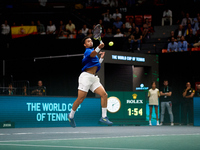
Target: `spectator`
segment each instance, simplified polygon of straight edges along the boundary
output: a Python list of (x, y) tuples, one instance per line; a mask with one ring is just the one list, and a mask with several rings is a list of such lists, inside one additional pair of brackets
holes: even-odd
[(195, 42), (196, 44), (196, 37), (197, 36), (193, 35), (193, 31), (194, 30), (190, 29), (189, 34), (185, 36), (185, 38), (188, 44), (188, 48), (192, 48), (194, 44)]
[(175, 52), (177, 52), (178, 43), (176, 42), (175, 41), (174, 37), (171, 37), (171, 41), (168, 45), (167, 51), (170, 52), (170, 51)]
[(175, 36), (174, 31), (171, 31), (170, 33), (170, 37), (168, 38), (168, 42), (170, 42), (172, 37), (174, 37), (174, 40), (176, 43), (177, 39), (175, 39)]
[(192, 20), (189, 16), (189, 13), (186, 13), (186, 17), (182, 19), (181, 25), (184, 27), (187, 25), (188, 20), (190, 20), (191, 25), (192, 24)]
[(31, 21), (31, 26), (35, 26), (35, 22), (33, 21)]
[(78, 39), (82, 39), (86, 36), (82, 33), (82, 29), (80, 29), (77, 34), (76, 38)]
[(93, 34), (92, 33), (92, 29), (88, 29), (87, 36), (88, 37), (92, 38)]
[(151, 21), (150, 23), (148, 18), (145, 19), (145, 24), (147, 24), (150, 34), (151, 33), (155, 32), (154, 31), (154, 29), (151, 25)]
[(111, 0), (110, 3), (110, 7), (118, 7), (118, 0)]
[[(62, 20), (61, 19), (58, 32), (58, 36), (61, 37), (64, 35), (65, 31), (65, 25), (64, 25)], [(66, 38), (66, 37), (65, 36), (65, 38)]]
[(175, 30), (174, 35), (175, 39), (177, 39), (177, 41), (180, 41), (181, 36), (184, 35), (184, 30), (182, 25), (181, 24), (177, 27), (179, 28)]
[(168, 80), (164, 80), (164, 87), (163, 87), (161, 92), (160, 92), (161, 110), (161, 121), (160, 125), (163, 125), (165, 110), (166, 106), (167, 107), (170, 118), (171, 126), (175, 125), (174, 124), (173, 122), (174, 122), (172, 110), (172, 98), (171, 100), (172, 91), (171, 87), (168, 86)]
[(104, 7), (108, 7), (106, 6), (110, 5), (110, 1), (108, 0), (102, 0), (101, 3)]
[(195, 95), (193, 96), (198, 97), (200, 97), (200, 84), (197, 85), (197, 90), (195, 91)]
[(122, 34), (124, 34), (127, 30), (126, 26), (124, 25), (126, 24), (122, 24), (122, 26), (120, 30), (121, 30)]
[(144, 39), (148, 38), (146, 39), (149, 39), (149, 29), (147, 25), (148, 24), (143, 24), (142, 33), (142, 38)]
[(164, 25), (164, 21), (170, 21), (170, 27), (172, 24), (172, 11), (167, 8), (163, 13), (162, 24), (163, 27)]
[(88, 29), (86, 24), (84, 24), (82, 30), (82, 34), (84, 34), (86, 36), (89, 29)]
[(38, 86), (34, 89), (36, 90), (34, 90), (30, 93), (34, 95), (45, 96), (46, 94), (46, 88), (47, 87), (43, 86), (43, 84), (41, 80), (39, 81), (38, 82)]
[(130, 27), (127, 32), (124, 32), (125, 37), (128, 37), (129, 38), (132, 33), (132, 29)]
[(75, 26), (70, 19), (69, 21), (65, 28), (66, 28), (66, 32), (68, 32), (68, 34), (73, 34), (75, 30)]
[(12, 85), (13, 84), (9, 84), (8, 87), (8, 95), (15, 95), (15, 90)]
[(129, 17), (130, 18), (126, 18), (126, 21), (125, 26), (127, 29), (132, 28), (133, 20), (133, 18)]
[(121, 22), (120, 19), (117, 15), (116, 21), (112, 24), (117, 28), (121, 28), (123, 24), (122, 20)]
[(6, 36), (7, 35), (11, 34), (10, 33), (10, 25), (9, 27), (8, 23), (6, 19), (4, 22), (5, 23), (1, 25), (1, 34)]
[(47, 34), (55, 34), (56, 30), (56, 27), (53, 23), (52, 25), (52, 21), (50, 19), (49, 24), (47, 27), (47, 32), (46, 30)]
[(200, 15), (197, 19), (197, 21), (195, 21), (194, 28), (196, 31), (199, 30), (200, 20)]
[(113, 37), (112, 30), (111, 28), (108, 28), (106, 32), (104, 37)]
[(117, 18), (118, 16), (120, 21), (122, 18), (122, 14), (118, 12), (120, 11), (117, 9), (116, 10), (115, 14), (114, 12), (112, 17), (116, 22), (117, 20)]
[(122, 34), (120, 29), (118, 28), (116, 31), (116, 35), (115, 33), (114, 37), (123, 37), (125, 35)]
[(138, 27), (136, 27), (136, 32), (132, 35), (131, 35), (129, 39), (128, 38), (130, 45), (130, 50), (134, 49), (133, 48), (133, 44), (136, 43), (137, 43), (137, 50), (140, 51), (140, 46), (142, 38), (142, 34)]
[(132, 33), (134, 34), (136, 30), (136, 26), (135, 23), (132, 23)]
[(102, 14), (103, 18), (103, 22), (104, 26), (106, 29), (111, 26), (111, 22), (112, 16), (110, 13), (110, 11), (108, 8), (106, 12)]
[(188, 124), (187, 118), (189, 118), (189, 123), (193, 123), (193, 97), (195, 93), (195, 91), (192, 87), (191, 89), (191, 84), (192, 83), (188, 82), (186, 84), (186, 89), (184, 89), (182, 96), (183, 94), (183, 108), (182, 106), (183, 122), (181, 123), (186, 124)]
[(151, 121), (152, 111), (153, 106), (155, 109), (157, 124), (158, 125), (159, 125), (158, 114), (158, 99), (160, 96), (159, 89), (156, 88), (156, 83), (154, 82), (152, 82), (152, 88), (148, 91), (149, 103), (149, 107), (150, 111), (149, 116), (149, 123), (150, 127), (152, 125)]
[(22, 95), (27, 96), (27, 86), (25, 84), (22, 88)]
[(186, 40), (185, 42), (185, 37), (183, 36), (181, 36), (181, 38), (179, 42), (178, 43), (178, 50), (182, 52), (185, 51), (187, 51), (187, 45), (188, 45)]
[(196, 35), (196, 43), (192, 46), (196, 47), (199, 47), (200, 45), (200, 23), (199, 25), (199, 30), (197, 30)]
[(178, 24), (182, 24), (181, 23), (183, 19), (184, 17), (185, 19), (185, 12), (183, 11), (182, 10), (178, 16), (178, 19), (176, 23)]
[(190, 31), (191, 28), (193, 32), (193, 35), (197, 34), (196, 33), (195, 29), (193, 29), (190, 23), (187, 25), (187, 27), (185, 31), (184, 36), (188, 35)]
[(37, 24), (37, 28), (38, 34), (45, 34), (45, 28), (43, 24), (42, 25), (38, 19)]

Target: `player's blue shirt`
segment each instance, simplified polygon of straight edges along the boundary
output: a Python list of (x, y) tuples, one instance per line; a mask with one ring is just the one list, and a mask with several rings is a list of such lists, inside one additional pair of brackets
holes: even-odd
[(82, 71), (84, 71), (88, 68), (90, 68), (95, 66), (99, 67), (98, 68), (96, 72), (98, 72), (99, 71), (101, 67), (98, 56), (97, 55), (94, 57), (90, 57), (91, 52), (95, 49), (94, 48), (90, 49), (92, 48), (86, 48), (86, 50), (84, 54), (84, 58), (82, 60), (82, 64), (83, 66)]

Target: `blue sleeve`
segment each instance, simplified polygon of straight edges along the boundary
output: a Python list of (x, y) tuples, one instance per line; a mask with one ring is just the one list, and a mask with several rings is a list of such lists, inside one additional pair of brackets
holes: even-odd
[(181, 51), (182, 50), (181, 47), (181, 42), (179, 40), (178, 45), (178, 50)]
[(84, 57), (90, 57), (90, 55), (93, 50), (91, 49), (87, 49), (84, 54)]
[(176, 41), (175, 47), (175, 51), (177, 51), (178, 45), (178, 43)]
[(169, 52), (169, 51), (171, 47), (171, 42), (170, 44), (169, 42), (167, 51)]
[(187, 45), (188, 47), (187, 42), (188, 41), (184, 41), (183, 44), (184, 49), (182, 50), (187, 51)]

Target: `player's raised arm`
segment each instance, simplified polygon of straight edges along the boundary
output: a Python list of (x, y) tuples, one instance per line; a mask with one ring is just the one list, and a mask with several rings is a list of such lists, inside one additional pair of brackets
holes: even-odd
[(93, 49), (95, 50), (91, 52), (90, 57), (95, 57), (100, 51), (104, 46), (104, 43), (102, 41), (101, 45), (100, 43), (98, 47), (95, 48), (97, 49)]

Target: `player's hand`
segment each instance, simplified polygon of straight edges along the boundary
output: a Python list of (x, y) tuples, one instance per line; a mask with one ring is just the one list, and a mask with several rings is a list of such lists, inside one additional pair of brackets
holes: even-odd
[(100, 43), (98, 47), (101, 49), (104, 47), (104, 43), (101, 43), (101, 45)]
[(102, 56), (99, 57), (104, 58), (105, 52), (100, 52), (98, 53)]

